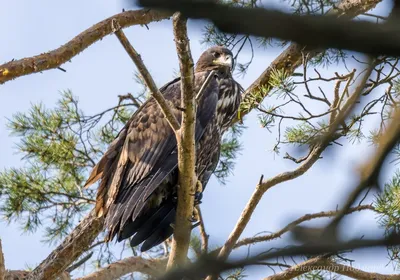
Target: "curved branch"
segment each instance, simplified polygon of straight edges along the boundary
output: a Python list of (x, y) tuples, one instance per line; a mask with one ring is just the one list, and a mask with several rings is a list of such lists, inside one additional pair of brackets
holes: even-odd
[(161, 275), (165, 269), (167, 258), (157, 259), (145, 259), (141, 257), (129, 257), (111, 264), (95, 272), (81, 278), (75, 280), (105, 280), (120, 279), (120, 277), (133, 272), (138, 272), (152, 276), (156, 277)]
[(2, 84), (13, 79), (26, 75), (56, 68), (68, 61), (72, 58), (97, 41), (114, 32), (113, 20), (116, 20), (122, 28), (124, 28), (135, 25), (143, 25), (154, 21), (158, 21), (169, 18), (172, 14), (169, 12), (145, 9), (123, 12), (108, 18), (94, 25), (90, 28), (84, 31), (65, 44), (58, 48), (49, 52), (35, 56), (8, 62), (0, 66), (0, 84)]
[(286, 270), (271, 276), (264, 278), (264, 280), (285, 280), (292, 279), (299, 276), (311, 271), (318, 270), (324, 270), (350, 277), (355, 279), (376, 280), (385, 280), (398, 279), (400, 278), (400, 274), (387, 275), (383, 274), (362, 271), (362, 270), (346, 265), (337, 263), (325, 257), (318, 256), (320, 257), (315, 257), (299, 264), (295, 265), (291, 267)]
[[(284, 233), (288, 232), (298, 225), (302, 223), (316, 218), (331, 217), (335, 216), (339, 213), (339, 209), (334, 211), (323, 211), (316, 213), (311, 214), (307, 214), (297, 219), (290, 223), (280, 230), (274, 233), (266, 235), (247, 238), (245, 238), (237, 242), (234, 247), (235, 248), (261, 242), (272, 240), (281, 237)], [(360, 205), (362, 206), (352, 207), (345, 213), (348, 214), (365, 210), (369, 210), (376, 211), (372, 205)]]

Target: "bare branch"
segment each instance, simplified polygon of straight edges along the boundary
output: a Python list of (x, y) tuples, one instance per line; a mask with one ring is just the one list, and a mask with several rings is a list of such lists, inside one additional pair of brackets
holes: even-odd
[(359, 169), (360, 177), (360, 181), (358, 185), (350, 192), (348, 198), (345, 203), (343, 207), (339, 212), (335, 218), (330, 224), (327, 228), (327, 230), (333, 230), (338, 224), (346, 212), (354, 202), (361, 192), (368, 187), (377, 183), (378, 177), (383, 163), (389, 153), (394, 147), (398, 143), (398, 139), (400, 139), (400, 109), (396, 106), (393, 113), (392, 120), (388, 126), (386, 132), (379, 137), (378, 142), (378, 146), (374, 154), (370, 158), (369, 160), (365, 161)]
[(93, 209), (69, 235), (44, 261), (32, 271), (29, 274), (26, 278), (26, 280), (41, 280), (54, 279), (59, 275), (79, 257), (84, 252), (88, 249), (103, 227), (104, 218), (98, 218), (97, 219)]
[[(322, 138), (322, 139), (314, 144), (308, 157), (299, 167), (292, 171), (282, 173), (270, 179), (264, 181), (260, 178), (260, 182), (257, 186), (255, 191), (247, 204), (233, 230), (218, 255), (220, 259), (225, 260), (234, 248), (235, 244), (246, 227), (254, 211), (265, 192), (274, 186), (283, 182), (294, 179), (304, 174), (317, 161), (324, 150), (332, 139), (333, 135), (337, 128), (345, 119), (351, 111), (354, 105), (360, 96), (366, 81), (370, 75), (373, 67), (369, 67), (360, 84), (355, 90), (353, 94), (348, 99), (335, 119), (330, 119), (329, 129)], [(216, 274), (207, 278), (207, 280), (216, 279)]]
[(82, 265), (87, 261), (93, 256), (93, 251), (92, 251), (80, 260), (69, 267), (65, 270), (65, 271), (69, 273), (76, 269)]
[(191, 224), (190, 219), (193, 215), (194, 197), (196, 180), (195, 169), (195, 132), (196, 114), (195, 95), (193, 83), (194, 79), (193, 66), (194, 64), (191, 55), (189, 41), (187, 34), (187, 28), (186, 26), (187, 20), (178, 13), (173, 16), (173, 25), (176, 48), (179, 60), (181, 76), (181, 105), (183, 109), (182, 116), (182, 125), (180, 137), (177, 137), (178, 151), (179, 184), (178, 193), (178, 201), (173, 240), (168, 264), (168, 268), (185, 263), (189, 246), (191, 229)]
[(247, 225), (255, 209), (262, 197), (265, 192), (271, 188), (283, 182), (291, 180), (296, 178), (304, 174), (319, 158), (321, 154), (325, 147), (324, 147), (318, 145), (314, 147), (307, 160), (304, 161), (299, 167), (292, 171), (282, 173), (268, 180), (263, 181), (258, 184), (253, 194), (248, 202), (235, 226), (228, 239), (223, 246), (220, 251), (218, 255), (219, 259), (226, 259), (231, 252), (240, 236)]
[[(240, 118), (242, 118), (254, 108), (256, 108), (268, 94), (273, 89), (267, 85), (269, 85), (274, 71), (285, 72), (288, 76), (294, 73), (295, 69), (302, 64), (303, 53), (308, 50), (307, 58), (310, 59), (320, 53), (320, 50), (312, 50), (293, 42), (289, 47), (278, 56), (270, 65), (247, 89), (244, 94), (242, 103), (247, 106), (241, 106)], [(375, 7), (382, 0), (348, 0), (350, 1), (343, 0), (333, 9), (328, 12), (328, 14), (336, 15), (338, 17), (353, 18)]]
[[(235, 248), (261, 242), (272, 240), (281, 237), (284, 233), (288, 232), (298, 225), (302, 223), (316, 218), (331, 217), (338, 215), (339, 209), (334, 211), (324, 211), (317, 213), (307, 214), (293, 221), (277, 232), (266, 235), (247, 238), (245, 238), (237, 242), (234, 247)], [(353, 207), (347, 210), (346, 214), (352, 213), (365, 210), (370, 210), (375, 211), (375, 208), (371, 205), (360, 205), (362, 206)]]
[(140, 257), (132, 256), (134, 257), (129, 257), (111, 264), (95, 272), (81, 278), (75, 280), (105, 280), (120, 279), (120, 277), (133, 272), (138, 272), (152, 276), (156, 277), (161, 275), (164, 272), (167, 260), (166, 258), (152, 259), (145, 259)]
[(180, 129), (180, 125), (172, 111), (170, 106), (165, 99), (157, 87), (152, 77), (143, 62), (140, 56), (137, 52), (129, 42), (129, 41), (120, 27), (118, 22), (114, 21), (113, 24), (115, 27), (115, 34), (121, 43), (124, 48), (131, 58), (137, 67), (146, 84), (150, 91), (152, 96), (157, 102), (175, 133)]
[(84, 31), (68, 42), (60, 47), (49, 52), (35, 56), (11, 61), (0, 66), (0, 84), (22, 76), (47, 70), (56, 68), (65, 63), (91, 45), (104, 37), (114, 32), (112, 22), (117, 21), (120, 25), (122, 29), (134, 25), (139, 25), (148, 24), (154, 21), (158, 21), (169, 18), (172, 14), (168, 12), (145, 9), (141, 10), (133, 11), (126, 11), (106, 19), (96, 24), (90, 28)]
[(201, 243), (201, 248), (202, 254), (206, 254), (208, 251), (208, 244), (209, 236), (206, 231), (205, 226), (204, 219), (201, 212), (200, 206), (199, 205), (195, 207), (197, 209), (200, 222), (200, 228), (199, 226), (201, 240), (202, 244)]
[(376, 280), (385, 280), (398, 279), (400, 278), (400, 274), (393, 274), (391, 275), (375, 273), (367, 272), (361, 270), (347, 265), (337, 263), (333, 261), (326, 257), (318, 256), (291, 267), (286, 270), (271, 276), (264, 278), (264, 280), (285, 280), (292, 279), (308, 272), (316, 270), (324, 270), (333, 272), (338, 274), (347, 276), (355, 279)]

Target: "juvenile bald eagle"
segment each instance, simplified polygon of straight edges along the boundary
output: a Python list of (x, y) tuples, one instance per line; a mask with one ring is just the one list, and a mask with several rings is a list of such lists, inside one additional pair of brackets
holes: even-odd
[[(141, 251), (145, 251), (159, 244), (172, 235), (177, 203), (178, 164), (176, 138), (161, 110), (153, 98), (149, 98), (133, 115), (117, 136), (101, 159), (92, 171), (85, 185), (88, 186), (101, 179), (96, 198), (96, 212), (98, 216), (105, 215), (105, 226), (108, 230), (107, 241), (112, 240), (116, 235), (119, 242), (131, 236), (131, 246), (136, 246), (142, 243)], [(201, 55), (195, 67), (194, 92), (198, 92), (211, 71), (216, 71), (201, 96), (197, 97), (197, 116), (195, 130), (196, 152), (196, 174), (204, 189), (219, 160), (220, 148), (222, 134), (227, 130), (232, 120), (236, 116), (241, 98), (242, 88), (232, 77), (233, 57), (231, 51), (223, 47), (211, 47)], [(181, 121), (180, 98), (181, 100), (180, 77), (163, 86), (160, 90), (164, 97), (172, 103), (172, 110), (179, 122)], [(196, 196), (197, 204), (202, 196), (200, 192)]]

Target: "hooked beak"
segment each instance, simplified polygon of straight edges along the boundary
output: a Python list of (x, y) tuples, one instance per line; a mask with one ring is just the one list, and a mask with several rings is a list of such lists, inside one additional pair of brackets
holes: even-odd
[(229, 68), (231, 71), (233, 68), (233, 59), (231, 55), (221, 55), (219, 58), (214, 60), (213, 63), (216, 65), (224, 66)]

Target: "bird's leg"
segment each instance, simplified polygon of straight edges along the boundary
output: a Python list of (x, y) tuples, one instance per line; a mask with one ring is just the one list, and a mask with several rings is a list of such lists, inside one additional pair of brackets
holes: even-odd
[(192, 218), (191, 216), (190, 222), (195, 223), (196, 221), (196, 223), (200, 222), (200, 217), (198, 208), (195, 206), (193, 209)]
[(197, 205), (201, 203), (201, 201), (203, 194), (202, 195), (203, 191), (203, 187), (201, 182), (199, 181), (201, 180), (197, 180), (195, 188), (195, 192), (196, 193), (192, 194), (195, 198), (195, 203), (193, 204)]

